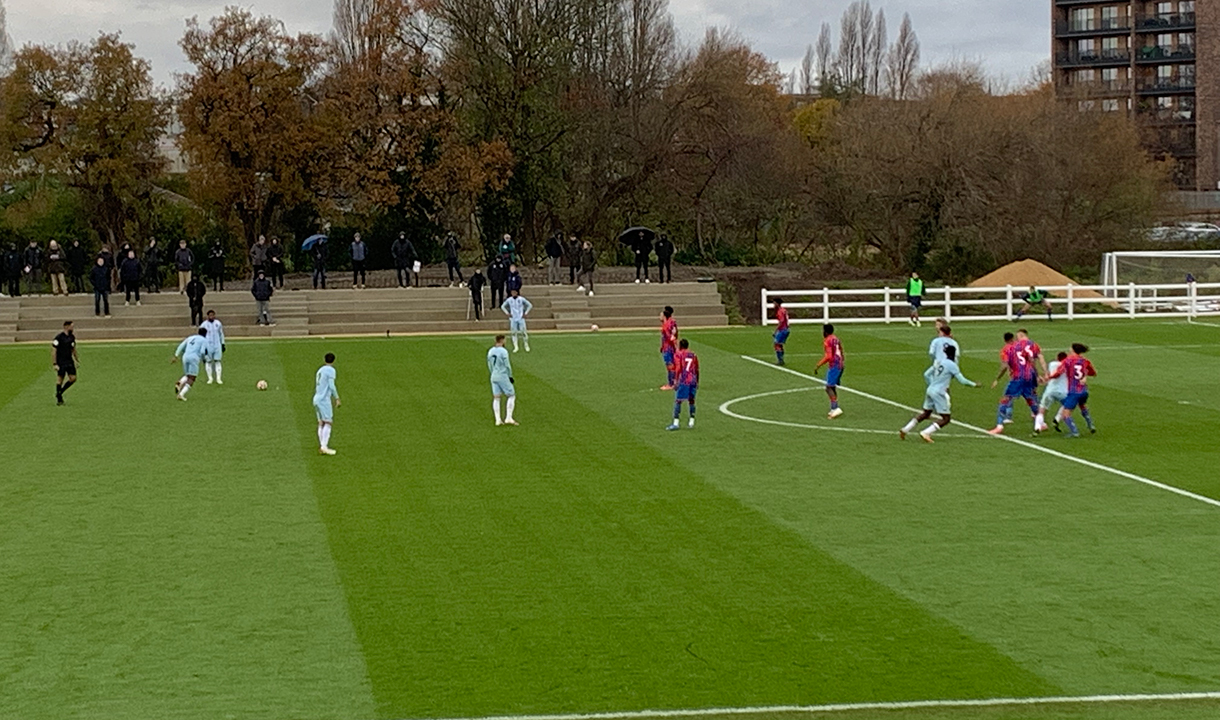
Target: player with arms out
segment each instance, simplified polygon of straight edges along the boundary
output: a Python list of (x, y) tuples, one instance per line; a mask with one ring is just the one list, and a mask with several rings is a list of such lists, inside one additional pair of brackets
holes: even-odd
[(502, 311), (510, 318), (510, 331), (513, 344), (513, 353), (518, 352), (519, 346), (518, 336), (522, 337), (526, 352), (530, 352), (530, 348), (525, 318), (529, 314), (533, 307), (529, 300), (520, 295), (519, 289), (515, 288), (510, 291), (510, 296), (504, 300), (501, 306)]
[(207, 330), (208, 351), (205, 357), (205, 369), (207, 377), (207, 384), (213, 384), (213, 376), (217, 384), (223, 384), (222, 375), (222, 357), (226, 347), (223, 325), (216, 317), (215, 310), (208, 310), (205, 321), (201, 325), (201, 329)]
[(773, 300), (775, 308), (775, 315), (777, 323), (777, 328), (773, 336), (773, 344), (777, 359), (777, 365), (784, 366), (785, 345), (790, 333), (788, 310), (783, 305), (783, 298), (778, 297)]
[(815, 377), (822, 366), (828, 366), (825, 388), (830, 402), (829, 419), (835, 419), (843, 414), (843, 410), (839, 406), (837, 398), (837, 389), (840, 384), (844, 365), (844, 355), (840, 340), (834, 333), (835, 327), (831, 324), (824, 324), (823, 328), (824, 342), (824, 354), (814, 370)]
[[(1056, 360), (1050, 363), (1045, 389), (1042, 394), (1035, 422), (1034, 433), (1040, 433), (1048, 429), (1045, 420), (1045, 413), (1056, 404), (1061, 404), (1066, 400), (1068, 379), (1066, 375), (1054, 375), (1068, 356), (1066, 352), (1059, 352)], [(1053, 420), (1057, 432), (1061, 432), (1057, 415)]]
[(65, 321), (63, 325), (63, 331), (52, 340), (52, 363), (57, 376), (56, 395), (57, 405), (65, 405), (63, 395), (76, 381), (76, 368), (79, 363), (74, 332), (74, 325), (72, 321)]
[(1048, 319), (1053, 321), (1051, 305), (1049, 301), (1049, 294), (1031, 285), (1027, 292), (1022, 296), (1023, 306), (1016, 314), (1014, 321), (1019, 319), (1027, 312), (1036, 306), (1040, 307), (1046, 311)]
[(951, 401), (949, 395), (949, 388), (954, 377), (960, 383), (969, 387), (975, 387), (979, 385), (963, 376), (956, 361), (957, 351), (954, 346), (945, 346), (943, 359), (938, 359), (925, 371), (924, 376), (927, 387), (921, 413), (910, 420), (899, 432), (900, 439), (905, 439), (909, 433), (913, 432), (919, 423), (931, 417), (934, 412), (940, 416), (940, 420), (932, 422), (920, 434), (921, 439), (928, 443), (933, 443), (931, 436), (951, 422)]
[(1068, 425), (1069, 437), (1079, 437), (1079, 431), (1072, 417), (1073, 411), (1079, 408), (1091, 433), (1096, 433), (1096, 428), (1087, 406), (1089, 397), (1088, 378), (1096, 376), (1096, 371), (1091, 362), (1083, 356), (1090, 350), (1087, 346), (1079, 343), (1073, 343), (1071, 347), (1072, 351), (1057, 369), (1048, 376), (1048, 380), (1054, 380), (1061, 376), (1067, 376), (1067, 393), (1058, 416)]
[[(493, 397), (493, 412), (496, 426), (507, 424), (514, 426), (520, 424), (513, 418), (515, 407), (515, 381), (512, 375), (512, 370), (508, 352), (504, 345), (505, 341), (505, 335), (496, 335), (494, 346), (487, 352), (487, 363), (490, 375), (490, 380)], [(505, 420), (501, 420), (500, 400), (502, 396), (506, 397), (505, 406)]]
[(695, 427), (696, 399), (697, 389), (700, 375), (698, 358), (689, 348), (689, 342), (686, 338), (679, 340), (679, 348), (675, 355), (674, 362), (676, 369), (676, 379), (677, 383), (672, 423), (665, 429), (672, 431), (678, 430), (682, 402), (687, 401), (689, 409), (689, 415), (688, 428)]
[(332, 353), (327, 353), (324, 357), (324, 365), (320, 367), (315, 376), (315, 393), (312, 400), (318, 423), (319, 454), (335, 455), (336, 451), (328, 446), (331, 435), (333, 426), (333, 409), (341, 406), (341, 401), (337, 391), (336, 380), (337, 373), (334, 364), (336, 356)]
[(1009, 380), (998, 407), (996, 425), (987, 433), (995, 435), (1002, 434), (1005, 425), (1012, 422), (1013, 410), (1013, 398), (1024, 397), (1030, 409), (1031, 415), (1035, 414), (1037, 403), (1036, 391), (1037, 375), (1031, 360), (1021, 351), (1013, 333), (1004, 333), (1005, 344), (1000, 352), (1001, 368), (990, 387), (995, 388), (1007, 372)]
[(672, 307), (666, 305), (661, 314), (661, 341), (660, 352), (667, 371), (667, 383), (659, 388), (664, 391), (675, 390), (676, 368), (674, 364), (674, 358), (677, 350), (678, 340), (678, 331), (677, 322), (673, 317), (674, 311)]
[(202, 327), (199, 327), (197, 334), (184, 339), (177, 348), (170, 362), (175, 364), (181, 356), (184, 374), (176, 384), (175, 389), (177, 400), (186, 401), (186, 396), (198, 377), (200, 361), (207, 355), (208, 343), (206, 336), (208, 331)]

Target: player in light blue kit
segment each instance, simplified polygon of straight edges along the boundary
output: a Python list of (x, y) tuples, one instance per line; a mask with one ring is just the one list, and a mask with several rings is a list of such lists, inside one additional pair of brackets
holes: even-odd
[[(1040, 433), (1048, 429), (1045, 419), (1045, 413), (1057, 404), (1062, 405), (1067, 398), (1068, 379), (1066, 375), (1061, 374), (1046, 382), (1046, 387), (1042, 395), (1035, 420), (1034, 433)], [(1056, 360), (1050, 363), (1046, 376), (1054, 375), (1069, 356), (1066, 352), (1059, 352)], [(1056, 430), (1061, 432), (1057, 415), (1053, 420)]]
[[(515, 405), (515, 397), (514, 380), (508, 352), (504, 345), (505, 335), (496, 335), (495, 344), (487, 353), (487, 363), (490, 375), (490, 380), (493, 397), (493, 410), (496, 427), (504, 424), (518, 425), (513, 416)], [(502, 422), (501, 418), (500, 397), (506, 396), (505, 410), (506, 416)]]
[(324, 358), (325, 364), (316, 372), (316, 387), (312, 402), (315, 409), (318, 422), (318, 435), (320, 446), (319, 453), (327, 455), (335, 455), (336, 451), (328, 446), (333, 424), (333, 415), (332, 398), (334, 407), (340, 407), (341, 403), (336, 386), (336, 371), (334, 367), (335, 357), (334, 353), (327, 353)]
[(961, 352), (960, 347), (956, 341), (951, 335), (951, 329), (947, 322), (944, 318), (937, 318), (935, 322), (938, 333), (936, 337), (931, 341), (928, 352), (933, 361), (945, 359), (944, 348), (951, 345), (955, 350), (955, 356), (961, 358)]
[(525, 318), (532, 309), (532, 304), (519, 294), (519, 290), (514, 289), (510, 291), (510, 296), (502, 302), (501, 309), (510, 319), (510, 331), (514, 347), (513, 352), (519, 352), (518, 335), (522, 336), (526, 352), (530, 352), (528, 337)]
[(206, 320), (201, 324), (201, 328), (207, 330), (208, 350), (204, 365), (207, 377), (207, 384), (212, 384), (214, 377), (217, 384), (223, 384), (222, 373), (222, 361), (223, 353), (226, 349), (223, 325), (217, 318), (214, 310), (208, 310)]
[(955, 377), (961, 384), (971, 387), (979, 387), (976, 383), (963, 376), (956, 362), (957, 347), (946, 345), (943, 349), (946, 358), (934, 362), (932, 366), (925, 371), (924, 378), (927, 385), (926, 394), (922, 412), (907, 423), (898, 433), (902, 440), (917, 427), (918, 423), (931, 417), (934, 411), (941, 419), (933, 422), (920, 433), (921, 439), (928, 443), (932, 443), (931, 435), (951, 423), (951, 403), (948, 392), (951, 382)]
[(199, 372), (200, 363), (208, 350), (207, 329), (200, 327), (197, 334), (184, 339), (177, 348), (170, 362), (175, 364), (181, 356), (184, 374), (176, 384), (175, 389), (177, 400), (186, 401), (186, 395), (194, 383)]

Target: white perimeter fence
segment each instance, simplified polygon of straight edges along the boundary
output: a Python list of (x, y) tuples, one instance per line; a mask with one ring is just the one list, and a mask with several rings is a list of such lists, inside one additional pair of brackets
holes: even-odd
[[(1037, 286), (1050, 294), (1054, 316), (1061, 319), (1162, 317), (1191, 319), (1203, 316), (1220, 316), (1220, 283), (1144, 284), (1131, 283), (1125, 286), (1093, 285)], [(775, 324), (772, 299), (782, 297), (793, 324), (905, 322), (910, 315), (904, 288), (885, 287), (869, 289), (761, 290), (763, 325)], [(942, 288), (925, 288), (921, 313), (924, 319), (941, 316), (957, 322), (969, 320), (990, 321), (1011, 319), (1024, 304), (1021, 298), (1028, 288), (1011, 286), (986, 288), (946, 286)], [(1045, 311), (1039, 306), (1026, 312), (1026, 319), (1046, 318)]]

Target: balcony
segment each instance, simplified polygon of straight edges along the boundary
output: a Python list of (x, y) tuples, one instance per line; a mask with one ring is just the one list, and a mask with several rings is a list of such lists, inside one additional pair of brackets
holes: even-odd
[(1182, 76), (1175, 78), (1160, 78), (1143, 82), (1139, 86), (1137, 92), (1142, 96), (1194, 94), (1196, 86), (1195, 76)]
[(1196, 55), (1194, 45), (1186, 45), (1175, 48), (1156, 46), (1148, 46), (1139, 48), (1136, 57), (1137, 63), (1147, 64), (1173, 62), (1193, 61)]
[(1103, 0), (1055, 0), (1055, 6), (1066, 7), (1088, 5), (1097, 5), (1099, 6), (1105, 4)]
[(1132, 87), (1132, 83), (1124, 78), (1114, 80), (1104, 80), (1088, 82), (1074, 81), (1064, 87), (1069, 94), (1084, 97), (1122, 97), (1128, 95)]
[(1082, 22), (1071, 20), (1060, 20), (1056, 22), (1055, 31), (1057, 37), (1065, 38), (1113, 36), (1129, 34), (1132, 27), (1131, 17), (1105, 18), (1098, 20), (1090, 20)]
[(1056, 66), (1060, 68), (1087, 67), (1116, 67), (1128, 65), (1132, 59), (1129, 51), (1125, 49), (1116, 49), (1114, 50), (1100, 50), (1089, 52), (1074, 51), (1056, 54)]
[(1193, 109), (1163, 108), (1141, 109), (1138, 114), (1138, 118), (1144, 123), (1154, 125), (1183, 125), (1195, 123), (1195, 115)]
[(1196, 25), (1196, 16), (1194, 12), (1188, 13), (1157, 15), (1140, 17), (1137, 22), (1137, 29), (1141, 32), (1163, 32), (1194, 29)]

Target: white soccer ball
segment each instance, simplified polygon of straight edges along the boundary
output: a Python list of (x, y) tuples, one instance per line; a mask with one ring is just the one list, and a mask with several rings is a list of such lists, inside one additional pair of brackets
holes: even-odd
[(268, 389), (268, 383), (264, 380), (259, 380), (256, 385), (257, 390), (264, 391)]
[(599, 330), (599, 326), (596, 324), (592, 324), (591, 326), (591, 330), (592, 332), (596, 332)]

